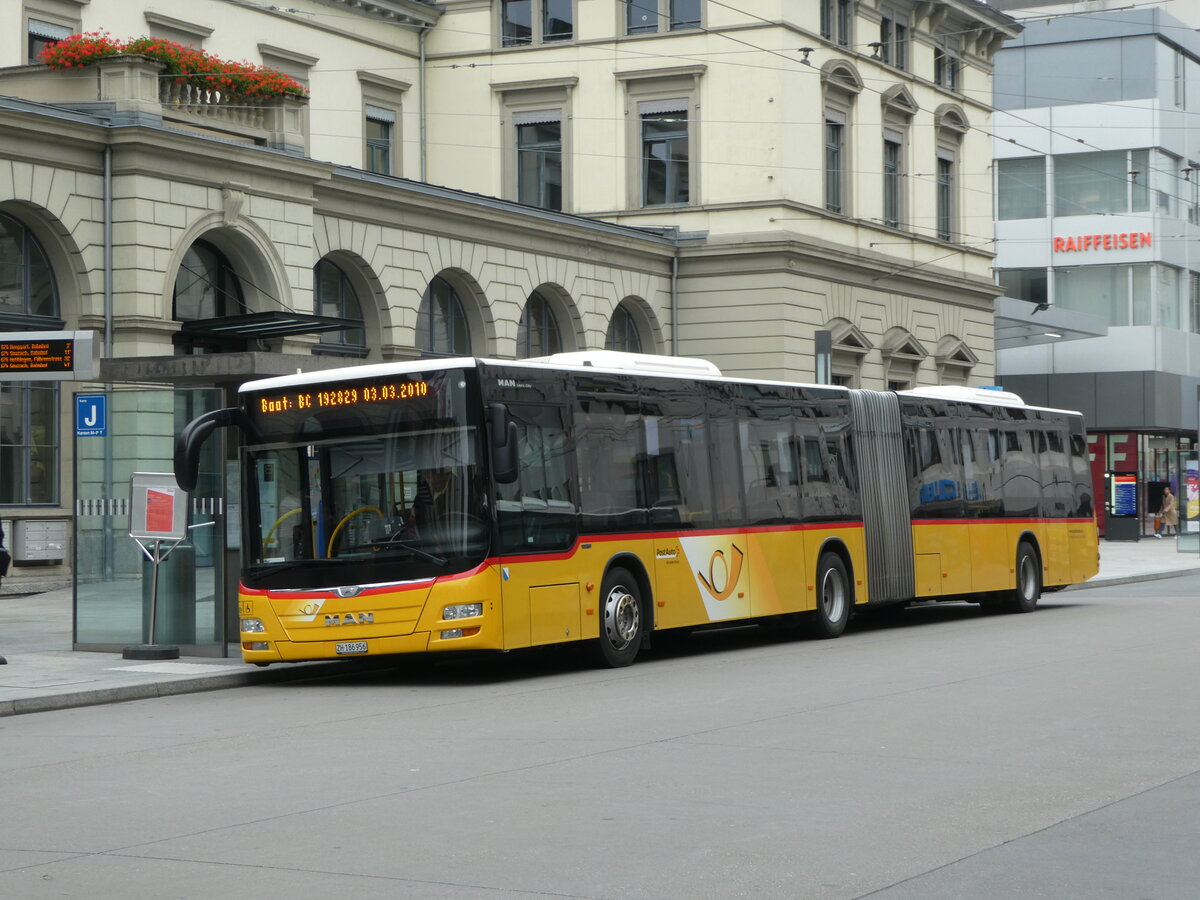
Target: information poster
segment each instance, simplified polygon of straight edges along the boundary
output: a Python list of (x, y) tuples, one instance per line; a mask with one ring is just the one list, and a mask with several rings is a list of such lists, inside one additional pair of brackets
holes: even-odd
[(130, 535), (135, 538), (146, 540), (182, 540), (187, 534), (188, 494), (180, 488), (171, 474), (163, 473), (134, 473), (131, 478)]
[(1116, 516), (1127, 516), (1132, 517), (1138, 515), (1137, 490), (1137, 476), (1133, 474), (1113, 474), (1111, 478), (1110, 514)]

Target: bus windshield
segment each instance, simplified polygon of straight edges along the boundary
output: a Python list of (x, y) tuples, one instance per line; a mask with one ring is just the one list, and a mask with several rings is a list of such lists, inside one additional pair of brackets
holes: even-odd
[[(262, 440), (247, 447), (245, 472), (248, 484), (245, 520), (250, 540), (243, 550), (245, 584), (261, 588), (312, 588), (401, 581), (459, 572), (477, 565), (487, 555), (490, 532), (483, 497), (479, 423), (465, 397), (466, 383), (461, 372), (416, 380), (426, 395), (383, 401), (379, 387), (364, 383), (337, 387), (337, 399), (322, 407), (320, 398), (330, 396), (327, 388), (248, 399), (246, 406)], [(287, 435), (292, 441), (269, 440)]]

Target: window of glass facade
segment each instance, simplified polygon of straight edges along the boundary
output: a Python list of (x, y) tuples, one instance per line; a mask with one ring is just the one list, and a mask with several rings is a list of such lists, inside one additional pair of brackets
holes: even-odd
[(853, 14), (852, 0), (820, 0), (820, 29), (822, 37), (843, 46), (850, 46), (852, 39)]
[(937, 160), (936, 180), (937, 218), (937, 237), (947, 241), (952, 240), (955, 226), (955, 160), (952, 155), (940, 154)]
[(1190, 317), (1189, 328), (1193, 333), (1200, 333), (1200, 273), (1194, 272), (1188, 272), (1189, 305)]
[(365, 356), (367, 351), (361, 306), (353, 287), (344, 272), (335, 264), (327, 260), (321, 260), (314, 268), (314, 298), (317, 315), (347, 319), (361, 323), (357, 327), (321, 333), (317, 350), (322, 353), (353, 356)]
[(452, 284), (441, 276), (435, 276), (427, 289), (418, 312), (416, 332), (417, 348), (432, 354), (447, 355), (469, 355), (471, 351), (470, 332), (462, 302)]
[(546, 209), (562, 210), (562, 136), (560, 112), (554, 111), (549, 113), (530, 115), (530, 119), (543, 119), (544, 121), (522, 121), (519, 117), (515, 124), (517, 147), (517, 198), (520, 202)]
[(193, 321), (241, 314), (247, 311), (240, 282), (231, 264), (215, 246), (203, 240), (196, 240), (185, 254), (175, 280), (174, 293), (174, 319), (181, 321)]
[(506, 47), (531, 45), (536, 42), (549, 42), (571, 40), (574, 36), (574, 0), (501, 0), (500, 7), (501, 29), (501, 44)]
[(1046, 165), (1045, 156), (997, 160), (997, 216), (1001, 220), (1035, 218), (1043, 218), (1047, 215), (1046, 200)]
[[(1067, 309), (1077, 310), (1099, 316), (1110, 326), (1143, 325), (1155, 324), (1153, 312), (1152, 293), (1155, 284), (1150, 271), (1156, 267), (1150, 264), (1071, 267), (1054, 269), (1054, 305)], [(1178, 299), (1159, 298), (1159, 306), (1167, 318), (1178, 317)]]
[(48, 504), (58, 500), (58, 384), (51, 382), (6, 382), (0, 382), (0, 504)]
[(678, 107), (678, 111), (649, 111), (645, 108), (657, 104), (644, 104), (641, 116), (642, 130), (642, 206), (651, 206), (689, 203), (689, 140), (686, 104), (681, 101), (670, 105)]
[(840, 121), (833, 119), (827, 111), (825, 123), (825, 157), (824, 164), (825, 206), (828, 210), (839, 213), (845, 212), (844, 134), (845, 130), (844, 118)]
[[(22, 328), (29, 326), (52, 329), (61, 325), (58, 319), (58, 299), (52, 271), (42, 248), (29, 230), (17, 220), (0, 213), (0, 317), (11, 315)], [(44, 322), (29, 322), (29, 317), (44, 317)]]
[[(58, 501), (59, 442), (58, 421), (59, 385), (55, 382), (0, 381), (0, 504), (50, 504)], [(58, 294), (52, 270), (44, 251), (33, 234), (19, 221), (0, 212), (0, 322), (0, 330), (61, 329)]]
[(880, 25), (879, 50), (879, 56), (882, 61), (899, 69), (908, 69), (908, 23), (907, 18), (890, 10), (885, 10), (882, 14)]
[(606, 334), (605, 349), (617, 351), (637, 353), (643, 352), (641, 335), (635, 318), (624, 302), (615, 309)]
[(551, 306), (540, 292), (535, 291), (530, 296), (519, 322), (517, 337), (517, 357), (522, 358), (539, 357), (561, 352), (563, 348), (561, 334), (557, 319)]
[(1048, 285), (1047, 270), (1043, 268), (1012, 268), (997, 270), (997, 281), (1004, 290), (1004, 296), (1039, 304), (1048, 302)]
[(31, 17), (28, 21), (27, 48), (27, 62), (32, 65), (41, 63), (40, 54), (42, 50), (70, 36), (76, 29), (63, 25), (41, 20)]
[(1147, 150), (1122, 150), (1054, 156), (1054, 175), (1055, 215), (1060, 216), (1138, 212), (1148, 211), (1149, 154)]
[(374, 173), (388, 175), (393, 174), (393, 135), (396, 119), (395, 111), (373, 106), (367, 106), (365, 112), (364, 132), (366, 155), (366, 170)]
[(631, 34), (652, 33), (667, 30), (673, 31), (699, 28), (701, 24), (702, 0), (623, 0), (626, 4), (626, 33)]
[(959, 41), (957, 37), (949, 36), (944, 36), (939, 39), (939, 43), (934, 49), (934, 83), (948, 90), (956, 92), (960, 91), (961, 67)]
[(897, 140), (890, 140), (886, 135), (883, 144), (883, 219), (885, 224), (895, 228), (900, 226), (902, 212), (902, 144)]

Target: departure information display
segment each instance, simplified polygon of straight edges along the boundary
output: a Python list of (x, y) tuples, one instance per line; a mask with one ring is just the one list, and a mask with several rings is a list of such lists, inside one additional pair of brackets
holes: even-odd
[(428, 381), (422, 379), (387, 381), (347, 386), (343, 387), (307, 388), (273, 394), (265, 394), (253, 399), (254, 412), (267, 416), (299, 410), (317, 410), (414, 399), (429, 396), (430, 388)]
[(89, 381), (97, 375), (99, 346), (93, 331), (26, 331), (0, 333), (0, 380), (33, 381)]
[(44, 340), (26, 340), (16, 341), (0, 341), (0, 371), (8, 373), (53, 372), (65, 373), (74, 371), (74, 340), (68, 339)]

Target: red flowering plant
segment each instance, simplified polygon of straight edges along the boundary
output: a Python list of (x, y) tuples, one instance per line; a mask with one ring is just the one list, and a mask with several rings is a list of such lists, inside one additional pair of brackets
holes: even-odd
[(309, 92), (291, 77), (276, 70), (244, 61), (236, 62), (225, 61), (196, 48), (160, 38), (140, 37), (123, 42), (114, 40), (105, 32), (89, 32), (71, 36), (46, 47), (40, 54), (42, 62), (54, 69), (82, 68), (104, 57), (126, 54), (142, 55), (164, 63), (164, 77), (170, 77), (178, 84), (189, 84), (201, 90), (217, 92), (230, 100), (260, 100), (288, 95), (307, 98)]

